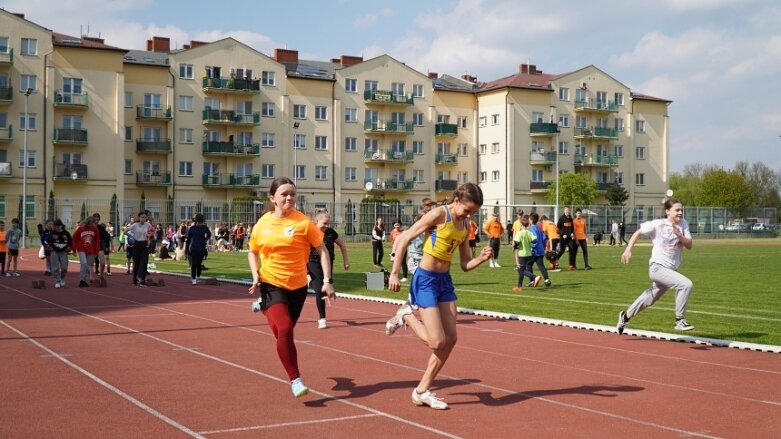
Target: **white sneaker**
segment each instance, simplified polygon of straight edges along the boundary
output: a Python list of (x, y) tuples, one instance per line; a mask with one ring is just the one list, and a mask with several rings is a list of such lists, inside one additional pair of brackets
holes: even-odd
[(392, 335), (398, 329), (405, 326), (404, 316), (414, 313), (409, 302), (405, 302), (397, 311), (394, 316), (389, 319), (386, 323), (386, 335)]
[(197, 281), (196, 279), (192, 279), (191, 282), (192, 285), (197, 285)]
[(407, 281), (408, 279), (406, 277), (402, 277), (400, 280), (401, 283), (402, 281), (402, 283)]
[(61, 287), (61, 283), (59, 282), (55, 282), (54, 287), (55, 288), (59, 288)]
[(65, 281), (63, 279), (60, 283), (61, 287), (65, 287), (66, 285)]
[(325, 318), (324, 318), (317, 320), (318, 325), (318, 329), (323, 329), (327, 328), (327, 323)]
[(415, 405), (420, 406), (426, 405), (434, 409), (439, 410), (444, 410), (449, 408), (448, 404), (441, 399), (436, 397), (434, 393), (433, 393), (428, 390), (422, 394), (419, 394), (416, 389), (413, 389), (412, 394), (412, 400)]
[(20, 273), (19, 272), (15, 272), (14, 271), (13, 276), (19, 277), (20, 275)]
[(497, 261), (494, 265), (495, 268), (501, 268), (501, 267), (498, 263)]
[(9, 272), (6, 272), (5, 275), (6, 277), (10, 277), (13, 275)]
[(291, 382), (291, 389), (293, 394), (296, 398), (304, 396), (308, 394), (309, 390), (303, 382), (300, 377)]
[(694, 326), (690, 325), (685, 319), (681, 319), (677, 320), (674, 328), (677, 330), (682, 331), (688, 331), (694, 329)]

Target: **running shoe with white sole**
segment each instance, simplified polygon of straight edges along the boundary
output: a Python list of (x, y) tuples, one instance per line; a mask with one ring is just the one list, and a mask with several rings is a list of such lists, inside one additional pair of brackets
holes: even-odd
[(437, 410), (444, 410), (449, 408), (448, 404), (441, 399), (435, 396), (436, 395), (428, 390), (422, 394), (418, 393), (416, 389), (413, 389), (412, 394), (412, 401), (415, 405), (420, 406), (425, 405)]
[(393, 335), (396, 330), (404, 326), (405, 327), (404, 316), (409, 315), (413, 313), (412, 307), (410, 306), (409, 302), (405, 302), (397, 311), (394, 316), (389, 319), (386, 323), (386, 335)]
[(626, 327), (628, 326), (629, 320), (627, 319), (625, 311), (622, 311), (619, 313), (617, 326), (616, 328), (619, 335), (622, 335)]
[(327, 322), (325, 318), (321, 319), (318, 319), (317, 324), (318, 322), (318, 329), (323, 329), (327, 328)]
[(675, 329), (681, 331), (686, 331), (693, 330), (694, 326), (690, 325), (686, 320), (687, 319), (678, 319), (677, 321), (676, 319)]
[(303, 382), (300, 377), (291, 382), (291, 389), (293, 394), (296, 398), (304, 396), (308, 394), (309, 390)]

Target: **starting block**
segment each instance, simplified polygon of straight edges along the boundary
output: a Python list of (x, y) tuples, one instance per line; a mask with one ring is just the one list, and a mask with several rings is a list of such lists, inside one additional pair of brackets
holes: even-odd
[(220, 282), (216, 279), (212, 278), (208, 278), (204, 280), (205, 285), (218, 286), (220, 285)]
[(32, 287), (35, 289), (46, 289), (46, 286), (45, 281), (41, 281), (43, 280), (39, 281), (33, 281), (32, 283)]
[(155, 286), (164, 287), (165, 285), (165, 283), (163, 279), (158, 279), (160, 280), (155, 281), (149, 278), (146, 279), (146, 284), (149, 286)]

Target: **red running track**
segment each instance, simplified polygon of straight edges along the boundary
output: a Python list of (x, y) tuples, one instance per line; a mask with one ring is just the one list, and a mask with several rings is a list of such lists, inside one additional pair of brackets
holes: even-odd
[[(409, 399), (428, 357), (428, 349), (407, 329), (387, 338), (383, 321), (396, 310), (393, 305), (341, 298), (328, 311), (328, 329), (316, 329), (316, 311), (311, 296), (296, 329), (300, 366), (311, 394), (299, 400), (293, 397), (264, 317), (252, 313), (245, 286), (190, 286), (188, 278), (166, 277), (166, 287), (133, 287), (128, 275), (109, 277), (109, 288), (75, 288), (76, 273), (70, 273), (68, 288), (52, 289), (51, 278), (39, 274), (40, 261), (25, 253), (22, 276), (0, 279), (0, 438), (62, 437), (482, 437), (779, 437), (781, 433), (781, 361), (778, 354), (719, 348), (466, 315), (459, 316), (459, 342), (433, 389), (450, 404), (450, 410), (438, 411), (413, 405)], [(49, 289), (31, 289), (32, 280), (47, 280)]]

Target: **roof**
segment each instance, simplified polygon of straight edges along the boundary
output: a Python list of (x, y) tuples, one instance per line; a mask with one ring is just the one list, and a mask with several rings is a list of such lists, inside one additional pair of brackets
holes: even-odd
[(52, 32), (52, 41), (55, 46), (77, 47), (95, 49), (109, 50), (125, 52), (127, 50), (118, 47), (106, 45), (101, 38), (81, 37), (82, 38), (67, 35), (56, 32)]
[(432, 83), (435, 90), (462, 92), (474, 92), (477, 87), (474, 83), (470, 82), (445, 74), (441, 75), (443, 76), (433, 79)]
[(123, 63), (134, 64), (138, 64), (168, 67), (170, 62), (169, 59), (169, 54), (160, 52), (133, 50), (129, 50), (125, 55), (123, 59)]
[(551, 82), (563, 75), (555, 75), (542, 73), (538, 74), (517, 73), (509, 76), (492, 81), (480, 84), (477, 91), (488, 91), (503, 88), (519, 88), (545, 90), (547, 91), (552, 90)]
[(667, 99), (655, 97), (648, 95), (637, 93), (632, 92), (631, 94), (631, 98), (634, 99), (648, 100), (657, 101), (661, 102), (672, 103), (673, 101)]
[(335, 70), (342, 68), (341, 64), (335, 64), (331, 62), (308, 60), (298, 60), (298, 63), (282, 62), (286, 69), (287, 76), (293, 78), (315, 79), (335, 81)]

